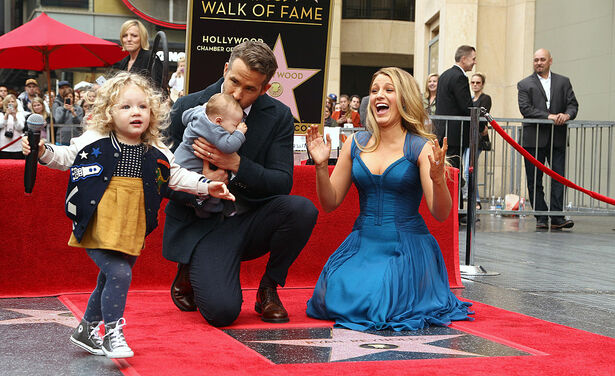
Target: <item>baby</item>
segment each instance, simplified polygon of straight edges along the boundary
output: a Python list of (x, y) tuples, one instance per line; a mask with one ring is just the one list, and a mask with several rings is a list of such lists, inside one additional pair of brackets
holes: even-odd
[[(238, 151), (241, 146), (245, 141), (245, 135), (247, 127), (243, 120), (244, 113), (238, 102), (229, 94), (219, 93), (212, 96), (206, 104), (189, 109), (183, 113), (182, 120), (186, 128), (183, 135), (183, 140), (175, 152), (176, 163), (189, 170), (201, 173), (203, 168), (203, 161), (195, 155), (192, 146), (195, 139), (200, 137), (204, 138), (222, 152), (228, 154)], [(216, 198), (209, 198), (203, 206), (195, 209), (197, 216), (204, 218), (210, 217), (211, 213), (221, 212), (223, 208), (222, 202)]]

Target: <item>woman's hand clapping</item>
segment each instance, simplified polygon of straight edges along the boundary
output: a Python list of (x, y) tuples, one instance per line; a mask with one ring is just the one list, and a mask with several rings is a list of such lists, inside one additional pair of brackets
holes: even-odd
[(316, 166), (323, 165), (328, 165), (328, 162), (331, 150), (331, 140), (329, 135), (327, 135), (327, 143), (325, 144), (323, 137), (319, 134), (318, 129), (318, 125), (313, 125), (307, 130), (306, 137), (306, 143), (307, 149)]
[(446, 152), (448, 148), (447, 139), (446, 136), (443, 140), (443, 145), (441, 148), (437, 139), (434, 140), (432, 147), (433, 155), (428, 155), (430, 163), (430, 177), (434, 183), (444, 183), (444, 177)]

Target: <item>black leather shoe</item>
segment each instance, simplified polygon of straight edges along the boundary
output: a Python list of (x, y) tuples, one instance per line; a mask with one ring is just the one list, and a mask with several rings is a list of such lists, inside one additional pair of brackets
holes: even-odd
[(279, 298), (276, 288), (268, 287), (263, 288), (259, 288), (257, 292), (255, 307), (255, 311), (260, 314), (263, 321), (273, 323), (284, 323), (289, 321), (288, 313), (283, 306)]
[(458, 218), (460, 226), (461, 225), (466, 225), (467, 223), (467, 215), (465, 214), (459, 214)]
[(552, 219), (551, 222), (551, 229), (553, 229), (557, 230), (567, 228), (565, 229), (571, 228), (574, 226), (574, 222), (572, 220), (560, 219)]
[(549, 228), (548, 222), (538, 221), (536, 223), (536, 229), (539, 230), (544, 230)]
[(178, 263), (178, 271), (171, 287), (171, 296), (174, 303), (181, 311), (196, 311), (197, 309), (194, 297), (194, 293), (189, 278), (189, 265)]

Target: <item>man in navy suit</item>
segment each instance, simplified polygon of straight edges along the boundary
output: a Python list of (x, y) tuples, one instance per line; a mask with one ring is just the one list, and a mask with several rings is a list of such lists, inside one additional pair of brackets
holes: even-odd
[[(468, 78), (465, 72), (471, 71), (476, 63), (476, 51), (474, 47), (462, 44), (455, 52), (455, 64), (439, 76), (436, 96), (437, 100), (435, 115), (460, 116), (470, 116), (470, 108), (473, 104), (470, 92)], [(443, 138), (447, 137), (448, 148), (447, 155), (452, 166), (460, 169), (462, 151), (469, 146), (469, 122), (451, 120), (445, 121), (438, 119), (435, 123), (436, 133), (441, 146)], [(465, 223), (466, 215), (459, 215), (460, 223)], [(459, 208), (463, 209), (463, 200), (461, 199)], [(465, 183), (460, 178), (461, 186)]]
[[(522, 146), (543, 164), (547, 159), (552, 170), (563, 176), (565, 172), (565, 156), (567, 141), (567, 127), (566, 122), (575, 118), (578, 111), (578, 104), (569, 79), (564, 76), (551, 72), (552, 57), (549, 51), (541, 48), (535, 52), (533, 60), (534, 73), (520, 81), (517, 85), (518, 91), (518, 103), (520, 111), (524, 118), (543, 119), (553, 120), (553, 124), (523, 123)], [(530, 162), (525, 160), (526, 175), (530, 199), (533, 209), (539, 211), (549, 211), (544, 198), (544, 191), (542, 181), (543, 173)], [(563, 211), (564, 189), (563, 185), (555, 180), (551, 180), (550, 211)], [(551, 216), (551, 229), (572, 228), (575, 222), (566, 219), (562, 216)], [(536, 229), (545, 229), (549, 227), (548, 216), (538, 215)]]
[(223, 92), (232, 95), (243, 108), (248, 129), (245, 142), (237, 153), (224, 154), (202, 138), (194, 141), (195, 153), (206, 162), (217, 167), (215, 171), (204, 164), (204, 175), (209, 179), (227, 182), (237, 201), (233, 203), (225, 202), (225, 212), (204, 219), (195, 216), (194, 208), (172, 199), (167, 206), (163, 242), (163, 256), (169, 260), (179, 263), (178, 272), (171, 289), (172, 299), (179, 309), (186, 311), (198, 310), (212, 326), (228, 326), (235, 320), (241, 311), (242, 297), (239, 274), (241, 261), (254, 259), (269, 253), (269, 259), (257, 292), (255, 309), (266, 322), (286, 322), (290, 319), (277, 294), (277, 285), (284, 286), (289, 268), (305, 245), (316, 222), (318, 212), (312, 202), (303, 197), (289, 195), (293, 181), (293, 150), (294, 122), (289, 107), (265, 94), (270, 86), (269, 81), (278, 67), (272, 50), (263, 42), (248, 41), (234, 47), (221, 79), (204, 90), (180, 98), (173, 106), (169, 134), (175, 145), (180, 144), (185, 127), (181, 120), (182, 113), (187, 109), (204, 104), (215, 93)]

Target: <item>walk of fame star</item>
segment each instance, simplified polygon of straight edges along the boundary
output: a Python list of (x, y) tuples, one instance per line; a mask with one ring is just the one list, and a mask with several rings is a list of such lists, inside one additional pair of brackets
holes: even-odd
[(268, 92), (270, 96), (276, 98), (289, 107), (294, 118), (300, 122), (302, 121), (298, 109), (294, 89), (309, 79), (320, 71), (320, 69), (309, 69), (289, 68), (287, 63), (281, 36), (278, 35), (273, 51), (279, 67), (270, 81), (271, 87)]
[(0, 320), (0, 325), (30, 324), (49, 323), (56, 323), (70, 327), (75, 327), (78, 323), (77, 321), (69, 311), (47, 310), (5, 308), (3, 308), (5, 310), (27, 315), (27, 317), (16, 318), (14, 319)]
[(339, 329), (333, 328), (331, 334), (331, 338), (317, 339), (282, 340), (273, 340), (251, 341), (254, 342), (300, 346), (317, 347), (331, 347), (329, 362), (341, 361), (387, 351), (442, 354), (457, 355), (475, 357), (481, 356), (481, 355), (429, 344), (438, 341), (454, 339), (465, 335), (466, 334), (446, 335), (402, 336), (383, 336), (344, 329)]
[(319, 363), (338, 362), (378, 361), (433, 359), (502, 356), (526, 356), (531, 354), (515, 348), (453, 328), (435, 326), (415, 331), (403, 331), (397, 332), (390, 330), (360, 332), (344, 329), (322, 327), (316, 328), (254, 329), (227, 329), (223, 331), (252, 350), (257, 352), (276, 364)]

